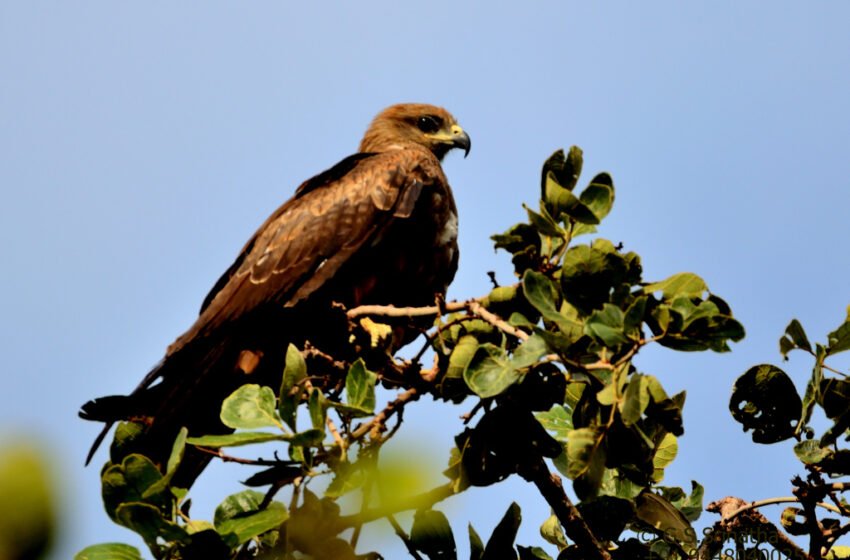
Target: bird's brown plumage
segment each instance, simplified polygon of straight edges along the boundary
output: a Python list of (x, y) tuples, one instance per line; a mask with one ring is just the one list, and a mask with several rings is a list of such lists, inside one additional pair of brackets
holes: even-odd
[[(287, 343), (303, 344), (305, 340), (334, 352), (342, 331), (334, 328), (333, 302), (350, 308), (362, 304), (426, 305), (445, 292), (457, 269), (457, 210), (439, 160), (454, 146), (469, 151), (469, 138), (445, 109), (423, 104), (400, 104), (385, 109), (373, 121), (364, 136), (358, 152), (301, 185), (292, 197), (267, 219), (205, 299), (198, 320), (168, 348), (164, 359), (130, 396), (98, 398), (82, 406), (81, 417), (109, 423), (124, 419), (141, 421), (143, 430), (130, 449), (147, 455), (162, 464), (180, 427), (187, 426), (191, 435), (227, 432), (217, 416), (222, 398), (246, 382), (275, 383)], [(189, 485), (206, 463), (204, 456), (187, 457), (182, 484)], [(258, 361), (247, 368), (242, 360), (246, 351)]]

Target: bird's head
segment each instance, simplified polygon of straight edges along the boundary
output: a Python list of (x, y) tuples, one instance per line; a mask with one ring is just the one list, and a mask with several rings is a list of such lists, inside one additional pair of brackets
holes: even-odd
[(462, 148), (467, 155), (471, 146), (470, 137), (457, 123), (454, 117), (443, 108), (426, 104), (398, 104), (387, 108), (377, 115), (366, 132), (360, 145), (360, 152), (380, 152), (413, 143), (424, 146), (434, 153), (440, 161), (451, 148)]

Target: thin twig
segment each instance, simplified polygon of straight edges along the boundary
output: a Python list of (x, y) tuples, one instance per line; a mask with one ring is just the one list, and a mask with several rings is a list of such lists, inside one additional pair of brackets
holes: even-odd
[[(761, 500), (750, 503), (734, 511), (727, 516), (724, 520), (730, 520), (741, 513), (750, 510), (759, 508), (764, 506), (787, 503), (800, 503), (800, 499), (793, 496), (786, 496), (782, 497), (778, 497)], [(830, 504), (823, 502), (818, 502), (816, 505), (823, 508), (838, 514), (842, 513), (840, 509)]]
[(216, 449), (198, 446), (194, 446), (200, 451), (217, 457), (224, 462), (231, 462), (248, 465), (259, 466), (276, 466), (287, 463), (289, 461), (275, 460), (253, 459), (248, 459), (231, 456), (224, 453), (220, 449)]
[(419, 395), (418, 391), (414, 386), (398, 395), (396, 399), (387, 404), (385, 408), (368, 422), (359, 426), (350, 436), (351, 441), (356, 441), (363, 438), (365, 435), (370, 433), (373, 438), (377, 437), (385, 423), (388, 419), (409, 401), (417, 399)]
[(418, 560), (423, 560), (422, 556), (418, 554), (410, 538), (396, 520), (393, 515), (389, 514), (386, 518), (393, 528), (397, 536), (404, 542), (405, 546), (412, 557)]
[(529, 338), (529, 334), (514, 327), (495, 314), (485, 308), (477, 301), (473, 301), (468, 302), (468, 310), (494, 326), (500, 330), (524, 341)]
[(338, 532), (357, 525), (366, 523), (404, 511), (423, 508), (429, 508), (455, 494), (454, 485), (450, 482), (422, 494), (417, 495), (405, 500), (391, 503), (355, 514), (340, 517), (338, 521), (339, 525)]
[(567, 534), (581, 549), (585, 558), (596, 560), (611, 560), (611, 557), (590, 529), (577, 509), (572, 503), (564, 491), (560, 476), (549, 472), (541, 458), (533, 468), (531, 480), (552, 509)]

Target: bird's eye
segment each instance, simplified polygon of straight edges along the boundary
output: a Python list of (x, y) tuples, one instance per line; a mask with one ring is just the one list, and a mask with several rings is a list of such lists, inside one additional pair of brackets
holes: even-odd
[(419, 118), (417, 122), (417, 127), (423, 132), (427, 133), (431, 133), (435, 132), (441, 128), (442, 124), (442, 120), (438, 117), (431, 115), (427, 115)]

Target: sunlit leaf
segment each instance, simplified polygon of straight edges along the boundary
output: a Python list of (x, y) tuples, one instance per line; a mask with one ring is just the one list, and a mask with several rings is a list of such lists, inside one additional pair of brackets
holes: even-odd
[(275, 408), (275, 394), (270, 388), (254, 384), (245, 384), (235, 391), (222, 402), (221, 419), (226, 426), (236, 429), (254, 429), (266, 427), (276, 427), (282, 429), (283, 427)]

